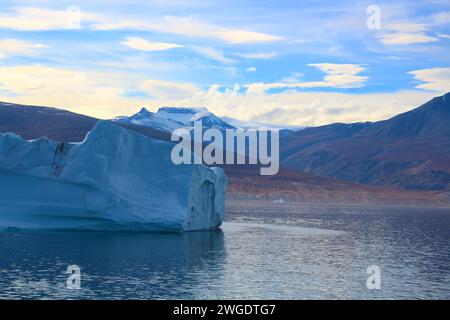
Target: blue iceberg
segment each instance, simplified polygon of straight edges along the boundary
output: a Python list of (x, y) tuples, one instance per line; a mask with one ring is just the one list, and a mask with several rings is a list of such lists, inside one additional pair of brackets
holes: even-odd
[(173, 143), (154, 139), (122, 127), (110, 121), (99, 121), (82, 143), (62, 143), (43, 138), (30, 141), (12, 133), (0, 134), (0, 229), (13, 228), (39, 230), (70, 229), (83, 230), (168, 231), (178, 232), (183, 231), (217, 229), (223, 221), (227, 180), (221, 168), (209, 168), (203, 165), (174, 165), (170, 157)]

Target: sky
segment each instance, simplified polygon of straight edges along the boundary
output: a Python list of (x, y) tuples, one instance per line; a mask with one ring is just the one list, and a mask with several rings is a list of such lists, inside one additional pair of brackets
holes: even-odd
[(294, 125), (314, 126), (337, 122), (375, 121), (385, 119), (418, 106), (430, 99), (450, 91), (450, 0), (400, 1), (262, 0), (148, 0), (46, 1), (0, 0), (0, 101), (57, 107), (104, 119), (133, 114), (144, 106), (153, 111), (162, 106), (194, 106), (205, 107), (215, 114), (244, 120)]

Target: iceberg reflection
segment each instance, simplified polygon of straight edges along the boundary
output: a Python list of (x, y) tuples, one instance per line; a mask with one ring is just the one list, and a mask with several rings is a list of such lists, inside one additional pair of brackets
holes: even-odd
[[(220, 279), (225, 260), (224, 236), (221, 230), (205, 232), (162, 233), (75, 232), (33, 233), (20, 233), (4, 232), (0, 233), (0, 250), (1, 254), (0, 265), (0, 298), (89, 298), (116, 298), (139, 299), (163, 299), (177, 296), (187, 298), (194, 297), (195, 286), (206, 281), (205, 269), (215, 270), (214, 277), (211, 281)], [(66, 288), (66, 267), (73, 264), (78, 265), (81, 269), (81, 290), (70, 290)]]

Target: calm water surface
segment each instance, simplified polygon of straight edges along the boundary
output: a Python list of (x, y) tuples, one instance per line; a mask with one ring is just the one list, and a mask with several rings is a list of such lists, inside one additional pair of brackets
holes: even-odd
[[(275, 206), (232, 205), (228, 207), (226, 222), (221, 231), (174, 234), (75, 232), (23, 232), (15, 230), (0, 233), (0, 299), (30, 298), (49, 299), (73, 298), (86, 299), (287, 299), (329, 298), (334, 299), (392, 298), (409, 299), (413, 298), (450, 299), (450, 211), (434, 209), (395, 209), (343, 207), (332, 208), (283, 204)], [(66, 269), (71, 263), (81, 267), (81, 290), (66, 289)], [(381, 268), (381, 290), (367, 290), (367, 267), (375, 264)]]

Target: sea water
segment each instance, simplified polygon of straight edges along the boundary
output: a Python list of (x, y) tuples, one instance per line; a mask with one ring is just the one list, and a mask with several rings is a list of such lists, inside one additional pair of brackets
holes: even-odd
[[(225, 222), (221, 230), (205, 232), (162, 233), (68, 232), (29, 232), (13, 229), (0, 233), (0, 299), (32, 298), (37, 299), (314, 299), (394, 299), (450, 299), (450, 211), (441, 209), (368, 208), (358, 207), (328, 207), (278, 204), (259, 208), (236, 206), (228, 207)], [(80, 289), (69, 289), (67, 283), (67, 268), (73, 265), (79, 266)], [(367, 284), (368, 267), (379, 266), (380, 289), (370, 289)]]

